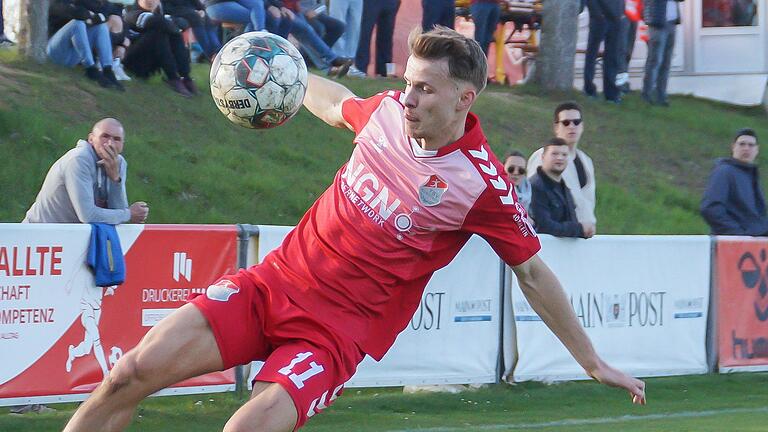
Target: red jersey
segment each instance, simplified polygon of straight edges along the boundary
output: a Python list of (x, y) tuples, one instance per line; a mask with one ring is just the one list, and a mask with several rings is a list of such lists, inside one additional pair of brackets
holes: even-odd
[(526, 261), (540, 249), (538, 238), (506, 177), (503, 167), (492, 153), (476, 116), (470, 113), (467, 118), (464, 137), (434, 152), (423, 151), (405, 132), (403, 92), (389, 91), (367, 99), (352, 98), (343, 103), (343, 116), (356, 132), (355, 147), (349, 161), (337, 173), (332, 184), (314, 204), (276, 250), (266, 256), (262, 264), (251, 268), (251, 273), (269, 286), (281, 286), (294, 302), (326, 324), (354, 340), (364, 352), (380, 360), (412, 317), (420, 301), (423, 290), (433, 273), (449, 263), (473, 234), (481, 235), (506, 263), (516, 265)]

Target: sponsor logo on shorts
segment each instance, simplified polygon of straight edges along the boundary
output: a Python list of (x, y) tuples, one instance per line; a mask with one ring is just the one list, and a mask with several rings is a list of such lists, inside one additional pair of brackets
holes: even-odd
[(239, 292), (240, 288), (232, 282), (226, 279), (222, 279), (213, 285), (209, 286), (206, 292), (206, 296), (211, 300), (224, 302), (228, 301), (231, 296)]

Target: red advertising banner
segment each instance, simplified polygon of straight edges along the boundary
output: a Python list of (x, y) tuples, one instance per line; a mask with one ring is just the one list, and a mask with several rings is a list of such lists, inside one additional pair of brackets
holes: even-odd
[[(182, 225), (125, 225), (118, 228), (126, 266), (126, 279), (123, 285), (103, 288), (95, 286), (93, 276), (85, 263), (90, 226), (72, 227), (64, 230), (27, 224), (0, 226), (0, 351), (4, 360), (0, 363), (0, 405), (35, 401), (78, 400), (94, 389), (121, 356), (135, 346), (146, 333), (164, 317), (185, 303), (189, 295), (201, 293), (221, 275), (235, 271), (237, 256), (237, 231), (235, 226)], [(234, 384), (234, 372), (230, 371), (205, 375), (185, 381), (173, 387), (193, 387), (230, 386)], [(47, 253), (44, 259), (35, 254), (38, 249)], [(41, 268), (23, 271), (36, 265)], [(44, 238), (46, 247), (38, 245)], [(23, 270), (14, 272), (14, 265)], [(8, 251), (17, 253), (9, 258)]]
[(768, 242), (764, 239), (732, 238), (718, 237), (716, 241), (716, 278), (718, 301), (718, 325), (719, 367), (720, 371), (728, 371), (768, 369)]

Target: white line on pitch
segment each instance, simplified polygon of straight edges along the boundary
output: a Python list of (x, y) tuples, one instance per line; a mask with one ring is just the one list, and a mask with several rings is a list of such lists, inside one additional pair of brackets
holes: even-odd
[[(566, 419), (557, 421), (534, 423), (494, 424), (488, 425), (473, 425), (469, 428), (474, 431), (482, 430), (484, 431), (540, 428), (566, 426), (573, 426), (616, 423), (647, 420), (704, 417), (727, 414), (754, 413), (768, 412), (768, 407), (761, 407), (759, 408), (739, 408), (715, 410), (695, 411), (688, 411), (676, 413), (641, 415), (628, 415), (616, 417), (607, 417), (583, 419)], [(442, 427), (411, 429), (393, 430), (388, 432), (450, 432), (467, 430), (468, 427)]]

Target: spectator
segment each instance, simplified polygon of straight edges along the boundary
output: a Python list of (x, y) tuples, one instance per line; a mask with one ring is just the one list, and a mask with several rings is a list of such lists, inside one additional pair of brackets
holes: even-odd
[(422, 28), (425, 32), (433, 29), (434, 25), (439, 25), (453, 29), (455, 24), (455, 9), (456, 7), (455, 0), (421, 0), (423, 12), (422, 19)]
[(124, 81), (130, 81), (131, 79), (125, 72), (122, 66), (122, 62), (125, 56), (127, 48), (131, 43), (127, 36), (125, 30), (124, 22), (122, 18), (123, 4), (119, 5), (105, 0), (101, 0), (104, 5), (104, 13), (107, 17), (107, 26), (110, 33), (110, 39), (112, 47), (113, 61), (113, 70), (117, 80)]
[(730, 158), (718, 159), (709, 179), (701, 204), (700, 212), (711, 228), (711, 233), (715, 235), (735, 235), (764, 236), (768, 235), (768, 219), (764, 195), (760, 185), (758, 169), (755, 160), (759, 152), (757, 136), (753, 129), (742, 129), (737, 132), (731, 147), (732, 154)]
[(518, 200), (528, 212), (530, 210), (531, 194), (531, 188), (529, 180), (526, 174), (526, 160), (522, 153), (516, 150), (511, 150), (505, 155), (504, 162), (504, 168), (507, 173), (509, 181), (514, 185)]
[[(572, 195), (576, 208), (578, 222), (591, 226), (594, 231), (596, 222), (595, 211), (596, 198), (595, 193), (596, 184), (594, 166), (591, 158), (584, 152), (578, 148), (579, 143), (584, 127), (582, 111), (580, 106), (574, 102), (567, 102), (559, 104), (554, 113), (554, 130), (555, 136), (564, 140), (569, 145), (569, 162), (562, 176)], [(541, 165), (542, 149), (539, 149), (531, 155), (528, 161), (528, 173), (529, 177), (536, 173), (537, 166)]]
[(676, 27), (680, 22), (680, 16), (678, 4), (681, 0), (644, 0), (644, 20), (649, 27), (648, 52), (645, 67), (642, 96), (645, 101), (653, 105), (669, 106), (667, 95), (667, 87), (672, 56), (674, 50)]
[(135, 202), (129, 208), (126, 192), (127, 163), (121, 154), (124, 146), (124, 130), (120, 122), (112, 118), (105, 118), (96, 123), (89, 134), (87, 141), (79, 140), (76, 147), (69, 151), (52, 165), (34, 202), (26, 214), (24, 223), (97, 223), (118, 224), (126, 222), (143, 223), (146, 219), (149, 209), (145, 202)]
[(584, 66), (584, 92), (591, 97), (597, 97), (597, 91), (593, 82), (596, 62), (600, 46), (604, 41), (603, 60), (603, 90), (605, 99), (615, 103), (621, 103), (621, 98), (616, 83), (616, 77), (619, 66), (621, 27), (621, 19), (624, 14), (624, 0), (585, 0), (589, 13), (589, 34)]
[(15, 42), (11, 41), (4, 33), (4, 24), (2, 7), (2, 0), (0, 0), (0, 48), (5, 47), (10, 47), (15, 45)]
[[(353, 59), (341, 57), (328, 46), (309, 23), (300, 7), (298, 0), (270, 0), (272, 4), (268, 9), (268, 20), (271, 26), (278, 29), (289, 28), (289, 31), (303, 47), (312, 52), (312, 56), (316, 62), (316, 66), (330, 75), (341, 77), (347, 74)], [(290, 26), (286, 26), (285, 21), (290, 21)]]
[(166, 13), (174, 17), (180, 17), (186, 20), (189, 24), (196, 40), (200, 45), (206, 58), (212, 62), (215, 55), (221, 47), (221, 43), (218, 34), (218, 28), (211, 21), (206, 12), (206, 9), (201, 0), (163, 0), (163, 4)]
[(240, 23), (245, 25), (244, 32), (265, 30), (266, 26), (266, 21), (265, 4), (264, 0), (205, 0), (205, 9), (207, 14), (213, 21), (224, 22)]
[(493, 40), (493, 35), (498, 23), (500, 15), (500, 0), (471, 0), (470, 11), (475, 26), (474, 35), (474, 39), (480, 44), (487, 56), (490, 44)]
[[(631, 61), (638, 28), (639, 15), (625, 13), (621, 20), (621, 33), (619, 41), (620, 46), (619, 53), (619, 63), (616, 80), (616, 85), (622, 94), (629, 93), (630, 89), (629, 76), (628, 70)], [(637, 7), (641, 5), (641, 0), (634, 0), (634, 5)]]
[(579, 223), (576, 217), (574, 201), (568, 188), (562, 178), (563, 173), (568, 165), (570, 152), (568, 144), (561, 138), (552, 138), (543, 149), (541, 165), (530, 179), (532, 192), (531, 215), (539, 233), (549, 234), (560, 237), (578, 237), (589, 238), (594, 235), (594, 226)]
[[(345, 24), (341, 21), (329, 16), (326, 12), (327, 10), (325, 3), (319, 0), (298, 0), (299, 12), (316, 33), (328, 47), (330, 51), (335, 52), (332, 48), (345, 31)], [(325, 64), (324, 60), (319, 57), (319, 53), (313, 49), (307, 44), (303, 44), (310, 56), (311, 59), (314, 64), (321, 67)], [(342, 56), (337, 54), (340, 58)]]
[[(334, 18), (346, 23), (346, 30), (339, 40), (333, 45), (332, 49), (343, 57), (354, 58), (356, 54), (360, 37), (361, 23), (363, 8), (363, 0), (331, 0), (329, 8), (329, 15)], [(361, 78), (366, 76), (366, 72), (360, 70), (353, 64), (349, 70), (348, 75), (354, 77)]]
[(129, 37), (133, 40), (127, 51), (124, 66), (136, 76), (146, 79), (159, 70), (164, 71), (166, 78), (166, 82), (170, 88), (185, 97), (190, 97), (197, 93), (196, 85), (190, 76), (191, 67), (190, 62), (190, 55), (182, 36), (182, 32), (189, 27), (188, 22), (182, 18), (163, 14), (163, 10), (159, 0), (138, 0), (135, 4), (126, 8), (125, 20), (129, 27)]
[[(68, 67), (73, 67), (79, 64), (84, 67), (86, 77), (96, 82), (103, 87), (124, 91), (124, 87), (119, 83), (112, 68), (113, 62), (109, 31), (106, 22), (106, 17), (101, 10), (102, 5), (99, 1), (79, 0), (53, 0), (49, 8), (49, 40), (45, 51), (54, 63)], [(97, 65), (93, 54), (95, 50), (101, 69)]]
[(358, 70), (366, 72), (370, 61), (370, 44), (374, 26), (376, 30), (376, 45), (375, 74), (384, 77), (388, 76), (387, 65), (392, 62), (393, 49), (393, 37), (397, 12), (401, 4), (401, 0), (364, 0), (360, 37), (355, 59), (355, 65)]

